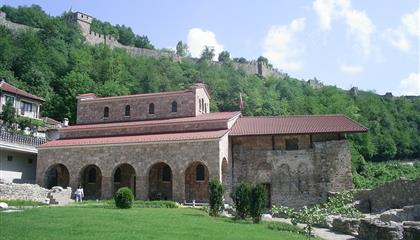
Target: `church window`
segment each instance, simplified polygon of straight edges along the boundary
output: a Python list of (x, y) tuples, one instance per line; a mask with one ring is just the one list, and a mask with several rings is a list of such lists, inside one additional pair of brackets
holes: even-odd
[(177, 112), (177, 103), (178, 102), (174, 101), (172, 103), (172, 112)]
[(155, 112), (155, 108), (154, 103), (150, 103), (149, 106), (149, 114), (154, 114)]
[(103, 116), (104, 118), (108, 118), (109, 116), (109, 107), (104, 107), (104, 112)]
[(125, 108), (125, 116), (130, 116), (130, 105), (126, 105)]
[(198, 164), (196, 167), (196, 181), (204, 181), (205, 177), (205, 169), (203, 164)]

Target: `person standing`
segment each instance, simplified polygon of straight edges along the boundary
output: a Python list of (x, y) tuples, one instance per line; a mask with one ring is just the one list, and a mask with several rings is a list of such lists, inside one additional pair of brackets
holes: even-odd
[(83, 188), (82, 188), (80, 184), (79, 187), (76, 189), (75, 194), (75, 198), (76, 202), (82, 202), (82, 200), (84, 196)]

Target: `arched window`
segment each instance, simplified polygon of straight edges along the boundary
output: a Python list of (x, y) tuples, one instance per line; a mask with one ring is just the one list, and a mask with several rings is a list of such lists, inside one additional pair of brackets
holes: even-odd
[(196, 181), (204, 181), (205, 177), (205, 170), (204, 165), (200, 164), (199, 163), (196, 167)]
[(115, 171), (114, 178), (114, 182), (120, 182), (121, 180), (121, 169), (119, 168)]
[(154, 103), (150, 103), (149, 106), (149, 114), (154, 114), (155, 112), (155, 110)]
[(88, 183), (96, 183), (96, 169), (93, 167), (89, 169), (88, 174)]
[(172, 103), (172, 112), (177, 112), (177, 103), (178, 102), (174, 101)]
[(206, 102), (204, 112), (207, 113), (207, 104)]
[(108, 118), (109, 116), (109, 107), (104, 107), (104, 112), (103, 116), (104, 118)]
[(165, 165), (162, 169), (162, 181), (168, 182), (171, 181), (171, 170), (169, 166), (167, 165)]
[(200, 98), (198, 102), (199, 102), (199, 111), (202, 111), (202, 107), (201, 100)]
[(130, 105), (126, 105), (125, 108), (125, 116), (130, 116)]

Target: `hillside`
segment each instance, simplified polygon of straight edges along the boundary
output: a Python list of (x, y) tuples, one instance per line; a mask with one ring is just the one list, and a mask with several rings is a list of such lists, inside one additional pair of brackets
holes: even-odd
[(343, 114), (361, 123), (370, 129), (369, 133), (349, 136), (353, 144), (352, 152), (355, 168), (366, 159), (371, 160), (385, 160), (399, 158), (411, 158), (420, 157), (420, 98), (407, 99), (403, 97), (386, 98), (371, 92), (359, 91), (357, 95), (330, 85), (317, 89), (310, 87), (306, 82), (287, 76), (283, 79), (273, 76), (263, 78), (256, 75), (248, 75), (243, 71), (234, 67), (230, 60), (221, 65), (212, 64), (205, 60), (194, 62), (186, 59), (177, 63), (166, 57), (157, 59), (131, 56), (121, 49), (112, 50), (103, 45), (93, 46), (84, 43), (83, 38), (76, 27), (66, 24), (64, 14), (59, 17), (47, 16), (39, 6), (12, 8), (4, 5), (0, 10), (6, 12), (12, 21), (41, 29), (37, 31), (27, 31), (13, 32), (0, 26), (0, 78), (16, 86), (46, 99), (41, 114), (60, 120), (67, 116), (74, 124), (76, 109), (76, 96), (81, 93), (93, 92), (101, 96), (109, 96), (185, 89), (195, 82), (203, 82), (208, 85), (212, 95), (211, 111), (231, 111), (238, 110), (238, 96), (242, 93), (245, 107), (243, 115), (264, 115)]

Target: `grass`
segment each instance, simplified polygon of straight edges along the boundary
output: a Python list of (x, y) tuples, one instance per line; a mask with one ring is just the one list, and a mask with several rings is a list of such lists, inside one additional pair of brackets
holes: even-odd
[(1, 240), (16, 239), (24, 240), (29, 239), (33, 240), (42, 239), (99, 239), (103, 240), (112, 239), (148, 239), (161, 240), (218, 239), (244, 239), (272, 239), (295, 240), (304, 240), (306, 236), (288, 231), (288, 227), (272, 225), (276, 223), (253, 224), (245, 221), (236, 221), (225, 218), (211, 218), (205, 212), (194, 209), (178, 208), (169, 209), (159, 208), (136, 208), (123, 210), (112, 208), (82, 207), (44, 207), (28, 209), (23, 212), (7, 213), (0, 213)]
[[(135, 200), (133, 204), (134, 209), (135, 208), (177, 208), (180, 206), (177, 202), (169, 201), (151, 201)], [(93, 200), (85, 200), (82, 202), (72, 204), (68, 206), (75, 207), (83, 207), (104, 208), (116, 208), (115, 203), (113, 199), (109, 199), (105, 200), (101, 200), (97, 201)]]
[(10, 200), (0, 199), (0, 202), (4, 202), (8, 204), (8, 206), (22, 207), (25, 206), (44, 206), (47, 205), (43, 203), (30, 200), (24, 200), (16, 199)]

